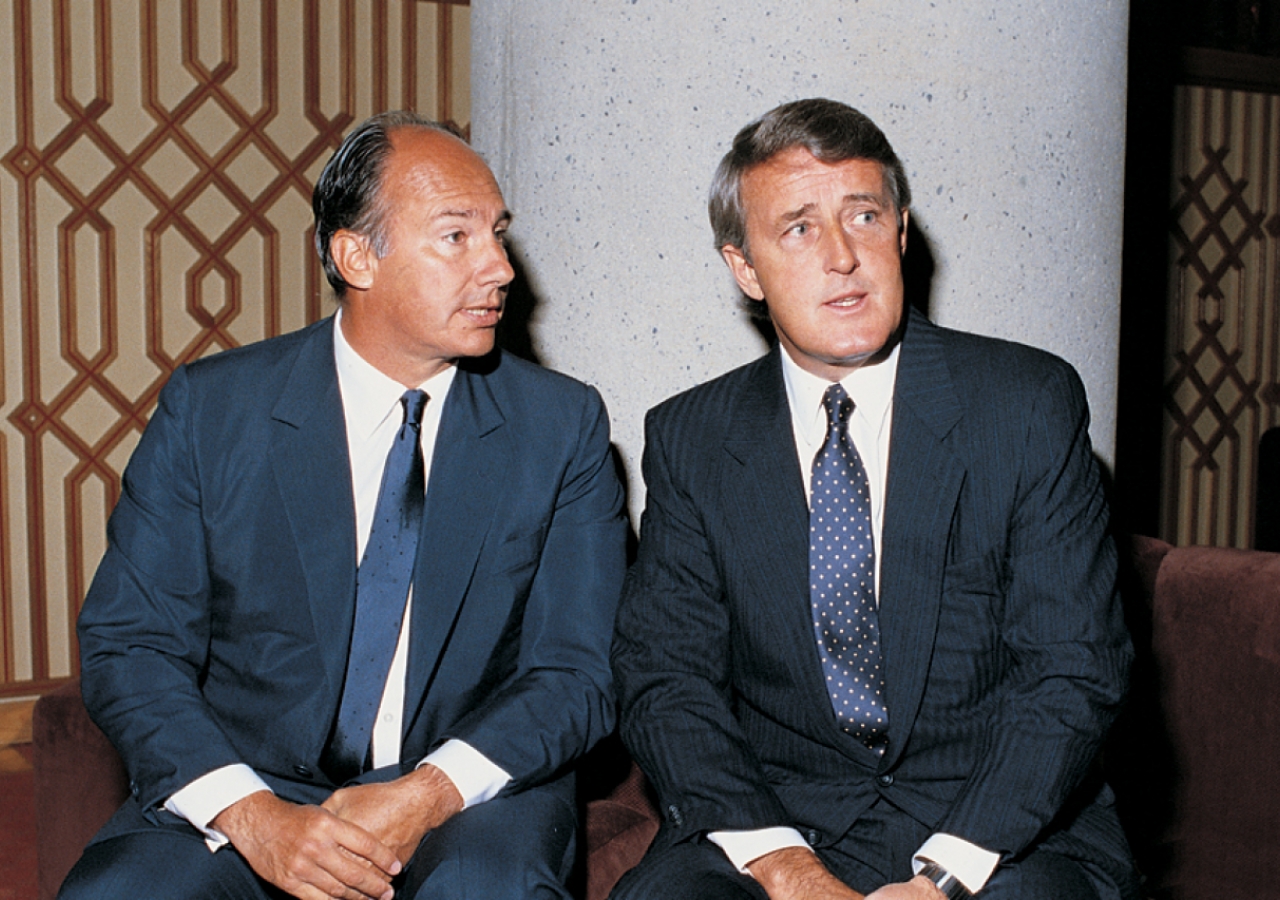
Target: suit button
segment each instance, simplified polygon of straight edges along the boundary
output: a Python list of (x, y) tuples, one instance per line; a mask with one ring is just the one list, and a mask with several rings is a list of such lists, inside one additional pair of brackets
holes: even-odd
[(818, 832), (813, 829), (809, 829), (805, 835), (806, 842), (811, 846), (817, 846), (820, 837)]
[(884, 787), (890, 787), (894, 782), (894, 775), (885, 773), (877, 777), (877, 779), (880, 785)]
[(315, 774), (307, 767), (300, 764), (295, 764), (293, 767), (293, 771), (300, 777), (308, 779), (313, 779)]
[(667, 807), (667, 812), (669, 820), (674, 824), (678, 826), (683, 824), (683, 815), (677, 806), (673, 804)]

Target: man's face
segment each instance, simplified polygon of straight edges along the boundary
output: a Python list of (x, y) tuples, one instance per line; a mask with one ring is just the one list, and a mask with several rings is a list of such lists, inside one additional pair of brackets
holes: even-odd
[(897, 331), (903, 316), (903, 284), (900, 258), (905, 249), (907, 212), (896, 213), (886, 188), (882, 164), (861, 158), (825, 164), (803, 148), (792, 148), (746, 171), (742, 181), (742, 198), (750, 260), (738, 248), (727, 246), (721, 250), (743, 292), (753, 299), (766, 301), (779, 339), (799, 366), (820, 377), (836, 381), (886, 347)]
[(390, 376), (413, 387), (459, 358), (480, 356), (492, 351), (508, 285), (514, 276), (503, 244), (510, 217), (494, 176), (476, 154), (461, 141), (441, 132), (403, 127), (390, 135), (393, 149), (385, 164), (379, 201), (383, 211), (386, 246), (385, 255), (377, 258), (362, 237), (364, 250), (355, 257), (359, 265), (345, 299), (344, 333), (362, 356)]

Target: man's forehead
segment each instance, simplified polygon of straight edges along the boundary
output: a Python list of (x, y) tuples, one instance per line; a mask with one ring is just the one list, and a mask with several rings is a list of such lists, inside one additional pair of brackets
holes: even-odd
[(418, 135), (392, 133), (393, 152), (388, 162), (388, 186), (395, 190), (395, 182), (407, 195), (430, 205), (434, 216), (509, 216), (499, 187), (491, 171), (481, 158), (464, 143), (445, 133), (420, 130)]
[(773, 201), (801, 197), (812, 187), (837, 186), (850, 189), (842, 199), (876, 199), (883, 203), (890, 203), (888, 176), (884, 163), (860, 156), (831, 161), (819, 159), (807, 149), (801, 146), (786, 149), (746, 169), (743, 175), (743, 201), (746, 206), (766, 205)]

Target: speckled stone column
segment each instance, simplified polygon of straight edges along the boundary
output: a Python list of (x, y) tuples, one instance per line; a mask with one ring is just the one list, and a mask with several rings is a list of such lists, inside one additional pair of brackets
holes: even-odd
[(940, 324), (1014, 339), (1056, 352), (1077, 366), (1090, 393), (1095, 449), (1109, 463), (1114, 443), (1128, 3), (1105, 0), (1028, 0), (968, 5), (920, 0), (699, 0), (473, 0), (473, 142), (493, 165), (516, 217), (512, 235), (535, 299), (530, 331), (541, 362), (598, 385), (611, 409), (615, 438), (629, 469), (634, 511), (643, 497), (638, 469), (644, 411), (655, 402), (758, 356), (764, 342), (739, 308), (737, 291), (711, 240), (704, 202), (712, 172), (738, 128), (782, 101), (824, 95), (861, 108), (883, 128), (906, 166), (915, 196), (916, 264), (932, 260), (928, 309)]

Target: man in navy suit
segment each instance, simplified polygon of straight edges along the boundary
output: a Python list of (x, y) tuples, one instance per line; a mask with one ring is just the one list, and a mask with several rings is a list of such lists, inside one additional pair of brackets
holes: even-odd
[[(596, 390), (496, 351), (495, 333), (512, 273), (504, 245), (510, 215), (491, 171), (460, 138), (410, 113), (375, 116), (350, 134), (322, 173), (314, 195), (317, 245), (340, 304), (337, 316), (295, 333), (202, 360), (175, 371), (124, 476), (123, 493), (109, 525), (109, 546), (79, 617), (84, 692), (90, 712), (119, 750), (130, 774), (132, 796), (93, 841), (63, 887), (64, 897), (421, 897), (562, 897), (575, 854), (574, 762), (614, 726), (608, 650), (624, 566), (625, 523), (605, 410)], [(373, 679), (355, 661), (356, 610), (370, 530), (392, 528), (405, 583), (370, 614), (386, 629)], [(378, 495), (395, 446), (403, 446), (400, 511), (385, 518)], [(356, 704), (348, 727), (345, 698), (372, 684), (367, 710)]]
[(1115, 557), (1081, 383), (1067, 363), (1034, 349), (938, 328), (904, 306), (902, 270), (910, 197), (903, 167), (881, 131), (860, 112), (829, 100), (807, 100), (781, 106), (741, 131), (714, 177), (710, 207), (716, 243), (745, 296), (766, 308), (780, 344), (762, 359), (662, 403), (647, 416), (644, 473), (648, 490), (638, 558), (623, 590), (613, 653), (624, 740), (648, 776), (660, 802), (663, 825), (645, 860), (617, 887), (616, 898), (918, 898), (956, 897), (1108, 899), (1134, 896), (1134, 873), (1108, 790), (1092, 764), (1124, 693), (1131, 651), (1115, 593)]

